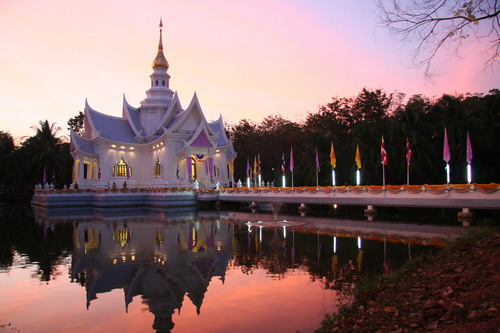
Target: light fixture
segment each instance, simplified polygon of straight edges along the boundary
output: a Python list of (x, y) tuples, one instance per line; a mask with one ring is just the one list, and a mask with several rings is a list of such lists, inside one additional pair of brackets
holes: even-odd
[(116, 145), (112, 144), (111, 146), (112, 148), (116, 148)]

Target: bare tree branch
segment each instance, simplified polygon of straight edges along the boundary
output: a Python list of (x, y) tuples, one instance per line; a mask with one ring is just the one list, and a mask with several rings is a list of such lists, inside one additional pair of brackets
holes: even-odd
[(483, 69), (491, 68), (500, 61), (500, 5), (499, 0), (413, 0), (409, 1), (399, 0), (375, 0), (379, 11), (379, 20), (395, 38), (404, 43), (417, 42), (416, 46), (413, 52), (413, 62), (416, 67), (424, 67), (426, 78), (432, 78), (431, 64), (437, 54), (444, 49), (450, 49), (458, 55), (466, 40), (487, 40), (487, 48), (482, 51), (488, 57)]

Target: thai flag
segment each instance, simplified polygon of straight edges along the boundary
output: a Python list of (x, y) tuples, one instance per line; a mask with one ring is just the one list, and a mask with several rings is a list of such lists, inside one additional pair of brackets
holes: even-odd
[(411, 164), (411, 159), (412, 153), (408, 137), (407, 139), (406, 148), (407, 148), (406, 157), (406, 161), (408, 166), (412, 165)]
[(387, 165), (388, 155), (387, 157), (387, 152), (386, 150), (383, 136), (382, 135), (381, 148), (381, 164), (385, 165), (383, 166)]
[(285, 169), (286, 165), (284, 153), (282, 155), (282, 160), (281, 169), (283, 174), (285, 173)]

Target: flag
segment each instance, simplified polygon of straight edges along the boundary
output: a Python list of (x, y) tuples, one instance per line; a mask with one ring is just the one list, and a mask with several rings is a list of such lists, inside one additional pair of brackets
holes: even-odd
[(318, 173), (320, 171), (320, 167), (318, 153), (318, 152), (316, 147), (316, 164)]
[(255, 155), (254, 158), (254, 166), (253, 170), (254, 176), (257, 176), (258, 172), (257, 165), (257, 159)]
[(101, 174), (100, 165), (98, 168), (98, 179), (101, 179)]
[(248, 179), (250, 176), (250, 169), (249, 160), (247, 157), (247, 160), (246, 173)]
[(470, 164), (472, 160), (473, 157), (471, 144), (468, 130), (467, 132), (467, 141), (466, 154), (467, 162)]
[(130, 178), (130, 170), (128, 164), (126, 164), (127, 178), (128, 181)]
[(262, 174), (261, 165), (260, 154), (258, 154), (258, 174), (260, 175)]
[(447, 132), (445, 126), (444, 139), (443, 156), (443, 160), (447, 163), (449, 162), (451, 155), (450, 157), (450, 152), (449, 148)]
[(176, 178), (179, 179), (179, 164), (177, 161), (176, 170)]
[(292, 146), (291, 148), (290, 157), (290, 171), (293, 172), (294, 168), (293, 150)]
[(333, 168), (336, 168), (336, 158), (334, 149), (333, 140), (331, 144), (331, 148), (330, 157), (331, 161), (330, 165), (331, 164)]
[(231, 174), (234, 175), (234, 157), (231, 161)]
[(357, 145), (355, 160), (356, 164), (359, 170), (360, 168), (361, 170), (361, 159), (359, 149), (359, 145)]
[(407, 149), (406, 154), (406, 161), (408, 166), (412, 165), (411, 164), (411, 159), (412, 153), (408, 137), (407, 139), (406, 148)]
[(387, 152), (385, 146), (385, 144), (384, 139), (382, 134), (381, 149), (381, 164), (385, 165), (383, 166), (387, 165), (388, 158), (387, 156)]
[(286, 165), (284, 153), (282, 154), (282, 158), (281, 169), (283, 174), (285, 173), (285, 169)]

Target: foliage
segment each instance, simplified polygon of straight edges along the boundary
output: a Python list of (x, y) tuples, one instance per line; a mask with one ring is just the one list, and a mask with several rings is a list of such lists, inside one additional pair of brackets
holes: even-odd
[(1, 149), (0, 156), (6, 162), (1, 165), (1, 183), (9, 187), (12, 191), (21, 192), (31, 191), (35, 184), (42, 184), (44, 175), (47, 183), (55, 184), (59, 188), (71, 182), (71, 174), (73, 161), (70, 154), (70, 148), (68, 143), (64, 143), (57, 135), (59, 128), (45, 120), (40, 122), (35, 135), (26, 139), (20, 147), (16, 147), (11, 136), (0, 131), (0, 145)]
[(385, 167), (386, 184), (404, 184), (407, 178), (406, 143), (407, 137), (413, 154), (409, 171), (411, 184), (446, 183), (445, 164), (442, 158), (445, 125), (447, 129), (452, 158), (450, 164), (452, 183), (466, 183), (466, 136), (468, 130), (473, 149), (473, 181), (480, 183), (498, 182), (500, 171), (500, 111), (500, 90), (493, 89), (489, 94), (446, 95), (432, 101), (425, 96), (415, 95), (405, 99), (404, 95), (396, 92), (388, 94), (383, 91), (363, 89), (357, 97), (332, 98), (331, 102), (321, 106), (316, 113), (308, 113), (304, 121), (292, 122), (280, 116), (271, 116), (256, 124), (243, 118), (238, 124), (227, 127), (239, 157), (235, 160), (235, 181), (241, 180), (245, 184), (247, 158), (251, 167), (255, 158), (260, 155), (262, 166), (262, 180), (281, 187), (281, 157), (285, 153), (287, 185), (291, 185), (291, 172), (289, 168), (290, 149), (293, 148), (295, 167), (293, 177), (295, 186), (310, 186), (316, 184), (315, 151), (317, 147), (320, 161), (319, 185), (331, 185), (330, 149), (333, 141), (336, 159), (336, 185), (355, 185), (355, 146), (360, 145), (362, 185), (381, 185), (383, 181), (380, 153), (381, 139), (383, 134), (388, 156), (388, 163)]
[(84, 123), (85, 117), (84, 113), (80, 110), (79, 114), (69, 119), (67, 123), (68, 127), (68, 130), (70, 130), (81, 136), (85, 135), (84, 134)]

